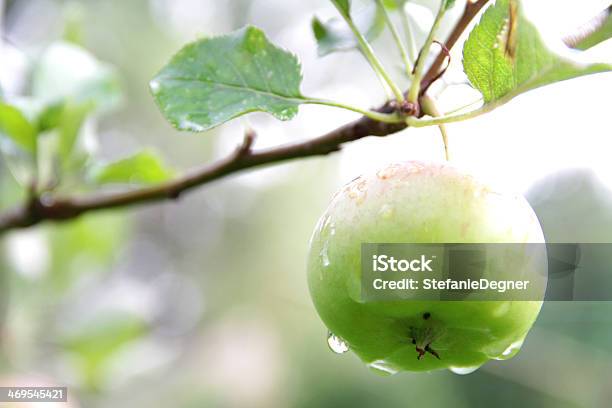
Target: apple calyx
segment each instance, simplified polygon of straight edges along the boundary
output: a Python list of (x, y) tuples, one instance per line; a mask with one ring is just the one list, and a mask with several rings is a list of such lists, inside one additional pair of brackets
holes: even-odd
[(441, 360), (439, 353), (430, 346), (438, 338), (439, 338), (443, 331), (439, 325), (431, 319), (431, 313), (425, 312), (421, 317), (426, 321), (423, 327), (418, 327), (410, 326), (410, 335), (412, 339), (412, 345), (414, 343), (417, 354), (417, 359), (419, 360), (423, 359), (426, 353), (429, 353), (439, 360)]

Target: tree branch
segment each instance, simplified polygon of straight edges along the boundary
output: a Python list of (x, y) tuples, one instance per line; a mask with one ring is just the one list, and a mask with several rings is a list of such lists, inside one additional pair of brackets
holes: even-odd
[[(49, 193), (31, 197), (25, 205), (0, 215), (0, 233), (13, 229), (30, 227), (45, 221), (59, 221), (73, 219), (85, 213), (100, 210), (124, 207), (177, 198), (183, 193), (202, 185), (243, 170), (293, 159), (324, 155), (339, 151), (344, 144), (369, 136), (386, 136), (400, 131), (407, 127), (404, 123), (393, 124), (378, 122), (365, 116), (319, 137), (302, 142), (252, 152), (251, 148), (255, 135), (250, 130), (246, 133), (244, 142), (232, 155), (193, 171), (179, 178), (157, 185), (124, 192), (80, 197), (52, 197)], [(446, 45), (449, 50), (457, 41), (477, 13), (489, 0), (468, 1), (463, 14), (452, 30)], [(422, 88), (426, 89), (438, 75), (447, 52), (442, 50), (423, 77)], [(383, 113), (391, 113), (397, 108), (389, 101), (376, 111)]]

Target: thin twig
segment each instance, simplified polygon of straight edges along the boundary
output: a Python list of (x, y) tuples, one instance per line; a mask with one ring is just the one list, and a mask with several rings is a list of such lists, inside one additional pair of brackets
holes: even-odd
[(403, 42), (397, 29), (382, 0), (377, 0), (379, 9), (381, 9), (387, 25), (393, 37), (399, 51), (402, 59), (404, 63), (406, 73), (410, 78), (412, 69), (411, 64), (412, 66), (406, 47)]
[[(415, 61), (418, 53), (413, 32), (409, 21), (407, 12), (404, 6), (400, 0), (396, 0), (397, 7), (399, 8), (399, 13), (403, 28), (407, 41), (407, 48), (409, 55), (410, 61)], [(410, 72), (408, 77), (412, 77), (412, 72)]]
[(382, 63), (375, 53), (367, 39), (364, 36), (354, 22), (350, 14), (337, 3), (334, 2), (334, 4), (341, 15), (349, 26), (359, 44), (361, 51), (381, 80), (381, 82), (387, 86), (392, 92), (398, 102), (402, 102), (404, 100), (404, 96), (400, 88), (396, 84), (382, 64)]
[(420, 51), (413, 71), (412, 81), (410, 89), (406, 100), (411, 103), (417, 103), (421, 94), (420, 92), (421, 88), (421, 81), (423, 77), (425, 66), (430, 50), (430, 48), (434, 40), (443, 18), (447, 10), (447, 7), (444, 0), (440, 2), (439, 10), (435, 17), (434, 22), (431, 28), (423, 46)]

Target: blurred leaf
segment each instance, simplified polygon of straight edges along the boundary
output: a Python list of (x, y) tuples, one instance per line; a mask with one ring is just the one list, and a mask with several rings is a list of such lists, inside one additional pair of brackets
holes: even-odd
[(120, 249), (124, 245), (130, 223), (123, 212), (110, 212), (86, 215), (68, 223), (60, 224), (50, 224), (45, 227), (48, 234), (48, 241), (50, 246), (51, 262), (48, 286), (52, 291), (62, 292), (80, 283), (83, 276), (108, 271), (110, 265), (115, 259)]
[(188, 45), (178, 52), (150, 83), (151, 90), (162, 112), (170, 123), (180, 130), (205, 131), (246, 113), (257, 111), (267, 112), (282, 120), (289, 120), (298, 113), (298, 105), (304, 101), (299, 89), (302, 77), (300, 64), (294, 55), (270, 43), (263, 32), (257, 28), (249, 26), (224, 36), (203, 39)]
[(400, 9), (410, 0), (383, 0), (383, 3), (386, 8), (390, 10), (395, 10)]
[(20, 110), (13, 106), (4, 103), (0, 103), (0, 136), (10, 139), (17, 146), (29, 153), (35, 154), (36, 148), (36, 142), (37, 134), (34, 127), (22, 113)]
[(63, 10), (64, 23), (63, 38), (66, 42), (75, 44), (76, 45), (83, 45), (84, 32), (83, 31), (84, 23), (83, 6), (75, 1), (71, 1), (66, 3)]
[[(109, 110), (117, 105), (121, 97), (118, 78), (110, 66), (99, 61), (87, 51), (76, 45), (63, 42), (57, 42), (48, 47), (39, 59), (33, 74), (32, 97), (25, 101), (33, 113), (33, 117), (40, 132), (54, 132), (42, 138), (39, 150), (39, 178), (44, 182), (56, 183), (59, 179), (63, 182), (66, 175), (76, 175), (89, 155), (81, 151), (78, 156), (74, 150), (83, 125), (88, 115)], [(74, 10), (75, 14), (79, 12), (78, 8)]]
[(148, 325), (142, 318), (126, 313), (116, 313), (112, 315), (104, 315), (97, 319), (92, 320), (79, 329), (78, 333), (73, 333), (67, 336), (62, 343), (65, 349), (78, 354), (82, 357), (92, 362), (99, 363), (125, 344), (141, 337), (146, 331)]
[(73, 44), (58, 42), (48, 47), (39, 60), (33, 74), (33, 96), (48, 104), (54, 104), (68, 99), (77, 104), (84, 104), (91, 103), (100, 111), (105, 111), (117, 106), (121, 98), (119, 81), (115, 72), (110, 66), (99, 61), (86, 50)]
[(600, 63), (585, 64), (557, 54), (547, 47), (534, 25), (524, 17), (518, 0), (497, 0), (494, 6), (488, 8), (480, 22), (472, 31), (463, 48), (463, 62), (465, 71), (472, 85), (483, 94), (485, 103), (502, 99), (507, 100), (535, 88), (584, 75), (612, 70), (612, 65)]
[(579, 39), (568, 39), (574, 49), (575, 48), (581, 50), (586, 50), (608, 39), (612, 38), (612, 5), (603, 11), (591, 21), (579, 29), (580, 37)]
[(95, 170), (93, 177), (97, 183), (103, 184), (116, 183), (132, 183), (149, 184), (161, 182), (169, 179), (173, 177), (174, 171), (165, 166), (160, 157), (149, 150), (145, 150), (132, 156), (106, 165)]
[(38, 115), (37, 126), (41, 134), (38, 143), (38, 180), (41, 185), (68, 186), (74, 187), (74, 183), (81, 183), (85, 174), (82, 170), (90, 154), (78, 144), (79, 149), (75, 149), (85, 121), (94, 108), (92, 103), (77, 104), (70, 101), (63, 102), (49, 105)]
[(352, 0), (331, 0), (331, 2), (335, 4), (342, 12), (348, 15), (350, 13), (351, 1)]
[(44, 132), (56, 129), (59, 131), (59, 143), (58, 152), (61, 158), (65, 160), (69, 157), (76, 141), (83, 123), (93, 108), (92, 104), (77, 104), (67, 101), (50, 105), (38, 116), (38, 128), (40, 132)]
[[(9, 276), (10, 266), (6, 262), (5, 250), (0, 244), (0, 331), (4, 332), (4, 323), (7, 309), (8, 305), (9, 295)], [(0, 366), (4, 365), (3, 364), (3, 355), (1, 355), (5, 353), (0, 353)], [(0, 179), (0, 190), (3, 187)]]
[[(323, 23), (315, 16), (312, 21), (312, 28), (318, 47), (318, 52), (319, 56), (324, 56), (337, 51), (346, 51), (359, 48), (358, 42), (350, 28), (344, 20), (340, 18), (333, 18)], [(373, 2), (352, 17), (354, 22), (358, 28), (370, 42), (378, 37), (384, 29), (385, 23), (384, 15), (378, 3)]]
[(456, 1), (454, 0), (443, 0), (444, 2), (444, 6), (447, 10), (448, 9), (452, 8), (455, 4)]
[(19, 96), (20, 97), (12, 97), (10, 100), (10, 104), (20, 110), (21, 112), (36, 129), (38, 120), (38, 119), (42, 111), (46, 109), (47, 105), (40, 100), (36, 98)]
[(140, 317), (123, 312), (115, 312), (111, 314), (105, 314), (88, 322), (79, 328), (77, 332), (67, 335), (61, 342), (62, 347), (68, 352), (74, 354), (77, 359), (87, 386), (92, 389), (99, 388), (109, 362), (123, 347), (145, 336), (149, 331), (149, 325)]
[[(59, 131), (59, 154), (63, 162), (67, 161), (71, 155), (75, 144), (77, 140), (83, 124), (93, 109), (93, 105), (89, 103), (76, 104), (69, 101), (63, 104), (58, 116), (56, 126)], [(51, 118), (47, 117), (47, 120), (54, 120)]]
[[(5, 166), (2, 170), (7, 170), (11, 177), (5, 177), (4, 180), (17, 182), (18, 187), (13, 192), (31, 188), (31, 184), (36, 171), (36, 165), (41, 142), (35, 125), (40, 105), (30, 98), (17, 98), (11, 97), (10, 104), (0, 102), (0, 158)], [(7, 196), (2, 196), (2, 205), (11, 200), (12, 193)]]
[(10, 168), (9, 159), (0, 155), (0, 211), (10, 209), (23, 203), (23, 200), (27, 199), (27, 191), (16, 177), (16, 176)]
[(37, 125), (39, 132), (45, 132), (57, 128), (60, 124), (61, 118), (64, 108), (64, 102), (57, 102), (59, 103), (54, 103), (47, 106), (44, 109), (38, 116)]
[(92, 111), (92, 106), (89, 104), (76, 104), (68, 103), (64, 105), (59, 121), (58, 128), (60, 133), (59, 152), (61, 158), (65, 161), (68, 159), (71, 154), (83, 124), (88, 115)]

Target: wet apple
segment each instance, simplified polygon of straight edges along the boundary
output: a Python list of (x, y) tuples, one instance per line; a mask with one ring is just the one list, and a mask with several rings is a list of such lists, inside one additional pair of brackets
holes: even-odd
[[(331, 345), (342, 351), (348, 348), (374, 369), (389, 373), (400, 371), (425, 371), (448, 368), (458, 373), (469, 373), (490, 359), (506, 359), (516, 354), (539, 312), (542, 303), (540, 298), (527, 301), (480, 301), (400, 300), (381, 302), (365, 302), (361, 297), (361, 243), (544, 243), (543, 233), (537, 218), (523, 196), (500, 192), (459, 169), (444, 163), (409, 162), (390, 165), (375, 173), (362, 176), (352, 181), (338, 192), (321, 218), (312, 237), (308, 262), (308, 284), (315, 308), (330, 331)], [(509, 269), (507, 276), (520, 271)]]

